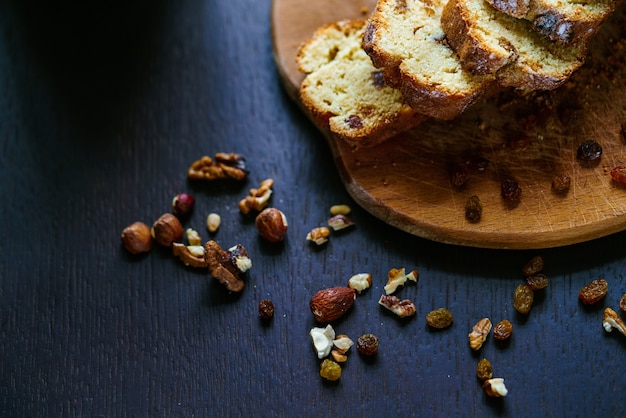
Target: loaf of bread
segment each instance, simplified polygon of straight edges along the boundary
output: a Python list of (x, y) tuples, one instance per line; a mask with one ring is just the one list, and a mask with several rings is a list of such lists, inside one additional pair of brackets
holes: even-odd
[(302, 103), (314, 121), (333, 135), (354, 145), (374, 145), (421, 123), (427, 117), (405, 104), (399, 90), (386, 85), (380, 70), (376, 69), (362, 48), (365, 20), (330, 23), (317, 29), (311, 38), (302, 44), (298, 51), (296, 59), (299, 71), (307, 75), (300, 86), (300, 97)]
[(485, 0), (450, 0), (445, 6), (442, 13), (441, 22), (450, 46), (456, 51), (464, 68), (476, 74), (494, 74), (501, 86), (520, 88), (531, 90), (551, 90), (563, 84), (583, 63), (586, 51), (586, 44), (577, 44), (567, 45), (551, 41), (534, 30), (530, 21), (515, 18), (495, 9)]
[(616, 8), (617, 0), (588, 0), (584, 1), (578, 0), (487, 0), (493, 7), (511, 16), (528, 20), (533, 23), (533, 28), (541, 34), (556, 42), (575, 44), (587, 42), (594, 35), (605, 20)]
[(456, 53), (448, 45), (440, 21), (441, 13), (446, 0), (379, 0), (375, 9), (369, 19), (363, 42), (363, 47), (376, 67), (382, 69), (386, 80), (392, 85), (402, 91), (406, 101), (411, 107), (426, 115), (440, 119), (453, 119), (488, 93), (494, 85), (495, 74), (477, 75), (463, 69)]

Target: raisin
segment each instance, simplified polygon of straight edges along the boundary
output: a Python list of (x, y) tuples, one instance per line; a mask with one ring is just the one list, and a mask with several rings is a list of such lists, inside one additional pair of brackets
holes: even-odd
[(522, 191), (521, 187), (517, 181), (513, 178), (504, 178), (501, 183), (501, 196), (506, 202), (510, 204), (514, 204), (519, 203)]
[(502, 320), (495, 325), (493, 329), (493, 334), (495, 339), (500, 340), (504, 340), (508, 339), (511, 335), (513, 330), (513, 326), (511, 322), (507, 320)]
[(531, 145), (531, 138), (527, 136), (523, 135), (519, 136), (516, 136), (509, 139), (509, 147), (513, 150), (525, 149), (529, 146)]
[(534, 298), (534, 292), (529, 286), (525, 284), (520, 284), (516, 289), (514, 295), (514, 307), (519, 313), (524, 314), (528, 314), (531, 310)]
[(570, 190), (571, 183), (571, 179), (569, 176), (565, 175), (558, 175), (553, 178), (552, 183), (552, 188), (555, 192), (560, 193), (565, 193)]
[(606, 280), (601, 278), (592, 281), (586, 285), (581, 288), (579, 292), (578, 297), (581, 302), (585, 304), (592, 304), (596, 303), (605, 297), (607, 293), (608, 289), (608, 284)]
[(478, 196), (472, 196), (468, 198), (465, 207), (465, 217), (469, 222), (476, 223), (480, 221), (482, 214), (482, 204)]
[(340, 378), (342, 370), (340, 365), (334, 361), (329, 359), (325, 359), (321, 364), (320, 369), (320, 376), (325, 379), (331, 381), (336, 381)]
[(357, 115), (350, 115), (345, 121), (345, 122), (350, 128), (355, 129), (359, 129), (363, 128), (363, 124), (361, 118)]
[(492, 378), (493, 376), (493, 370), (492, 365), (489, 360), (482, 358), (478, 363), (476, 371), (476, 374), (479, 380), (484, 381)]
[(260, 317), (265, 320), (268, 320), (272, 318), (274, 314), (274, 306), (272, 301), (267, 299), (265, 299), (260, 301), (258, 308)]
[(379, 343), (377, 337), (372, 334), (364, 334), (357, 339), (357, 348), (358, 352), (364, 355), (369, 356), (373, 355), (377, 353)]
[(619, 306), (622, 311), (626, 312), (626, 293), (622, 295), (619, 302)]
[(385, 87), (385, 82), (384, 77), (382, 71), (373, 71), (371, 74), (372, 80), (375, 87), (379, 89)]
[(548, 281), (547, 277), (543, 274), (536, 274), (525, 278), (526, 279), (526, 283), (533, 291), (538, 290), (545, 289), (548, 285)]
[(450, 311), (444, 308), (440, 308), (429, 312), (426, 316), (426, 320), (429, 326), (433, 328), (439, 329), (443, 329), (448, 327), (452, 325), (453, 320), (453, 316)]
[(522, 274), (527, 277), (534, 275), (542, 271), (544, 267), (544, 262), (542, 256), (534, 256), (523, 266), (522, 270)]
[(598, 142), (594, 140), (585, 140), (579, 147), (577, 151), (577, 158), (583, 161), (588, 162), (592, 162), (597, 160), (601, 157), (602, 153), (602, 148)]
[(459, 190), (463, 189), (467, 185), (469, 178), (467, 171), (464, 167), (456, 167), (453, 171), (451, 175), (451, 183), (454, 188)]
[(549, 36), (554, 31), (556, 24), (556, 18), (554, 14), (544, 14), (536, 17), (533, 23), (534, 26), (538, 32), (545, 36)]
[(487, 168), (489, 164), (489, 160), (483, 157), (475, 157), (466, 161), (466, 165), (471, 169), (478, 172), (484, 172)]
[(617, 166), (612, 169), (611, 169), (610, 173), (612, 180), (618, 183), (622, 184), (626, 184), (626, 167), (622, 166)]

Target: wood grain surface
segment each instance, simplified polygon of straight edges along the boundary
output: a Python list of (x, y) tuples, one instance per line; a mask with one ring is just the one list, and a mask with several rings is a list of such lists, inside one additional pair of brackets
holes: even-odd
[[(507, 92), (479, 104), (452, 122), (431, 121), (378, 146), (355, 149), (321, 129), (328, 141), (346, 187), (353, 198), (368, 211), (389, 224), (416, 235), (443, 242), (480, 247), (521, 249), (552, 247), (580, 242), (611, 234), (626, 228), (626, 188), (611, 180), (610, 171), (613, 167), (626, 164), (626, 151), (623, 125), (626, 121), (626, 72), (624, 39), (625, 11), (623, 5), (592, 42), (586, 65), (565, 85), (553, 92), (527, 96)], [(272, 13), (274, 49), (278, 66), (287, 90), (294, 100), (299, 100), (297, 90), (303, 76), (297, 69), (294, 61), (298, 46), (322, 24), (339, 20), (365, 18), (375, 6), (375, 2), (362, 0), (309, 2), (300, 0), (274, 0)], [(461, 191), (451, 184), (451, 173), (475, 158), (487, 159), (489, 166), (484, 172), (469, 171), (470, 180)], [(602, 161), (595, 165), (581, 164), (576, 155), (580, 143), (590, 139), (597, 141), (603, 148)], [(504, 178), (514, 178), (521, 186), (522, 196), (519, 204), (512, 207), (502, 198), (500, 185)], [(465, 204), (470, 196), (478, 196), (484, 206), (481, 222), (471, 223), (465, 217)], [(554, 193), (551, 186), (554, 176), (570, 176), (572, 186), (567, 194)]]
[[(7, 0), (0, 2), (0, 253), (0, 418), (147, 417), (312, 417), (447, 417), (619, 417), (626, 409), (624, 359), (626, 336), (604, 332), (601, 323), (604, 307), (618, 309), (618, 300), (626, 290), (626, 231), (567, 247), (509, 251), (438, 243), (389, 226), (356, 203), (348, 193), (327, 142), (285, 91), (274, 60), (269, 2), (254, 0), (207, 1), (193, 0), (94, 3)], [(195, 210), (183, 223), (225, 246), (241, 243), (247, 248), (253, 264), (241, 294), (230, 294), (204, 270), (187, 268), (166, 249), (156, 247), (145, 256), (130, 256), (120, 244), (121, 229), (137, 220), (150, 223), (170, 208), (172, 197), (183, 190), (196, 196)], [(352, 347), (338, 383), (324, 382), (308, 333), (316, 324), (308, 307), (311, 296), (322, 288), (344, 285), (351, 274), (371, 272), (374, 286), (359, 296), (350, 311), (332, 326), (354, 339), (367, 332), (377, 334), (381, 346), (375, 359), (363, 358)], [(273, 246), (259, 239), (251, 217), (241, 216), (236, 203), (268, 176), (276, 181), (270, 203), (284, 212), (290, 223), (285, 242)], [(249, 172), (246, 182), (197, 183), (186, 180), (186, 169), (199, 157), (224, 151), (244, 154)], [(518, 315), (512, 306), (513, 291), (522, 281), (520, 267), (533, 255), (542, 255), (550, 286), (537, 294), (530, 315)], [(419, 269), (419, 279), (396, 292), (399, 298), (414, 300), (417, 314), (401, 321), (377, 305), (391, 268)], [(304, 238), (313, 227), (326, 224), (331, 204), (350, 204), (355, 228), (332, 234), (326, 246), (314, 247)], [(508, 318), (515, 328), (509, 343), (499, 344), (490, 336), (479, 353), (470, 350), (467, 336), (473, 324), (485, 315), (495, 322)], [(486, 356), (510, 391), (505, 399), (486, 398), (475, 375), (476, 363)], [(599, 276), (609, 281), (609, 294), (595, 306), (583, 306), (577, 299), (578, 289)], [(437, 332), (426, 327), (425, 314), (438, 307), (448, 307), (455, 317), (451, 328)], [(277, 310), (268, 324), (258, 317), (258, 301), (271, 298)], [(217, 234), (211, 236), (203, 225), (209, 212), (219, 212), (223, 221)]]

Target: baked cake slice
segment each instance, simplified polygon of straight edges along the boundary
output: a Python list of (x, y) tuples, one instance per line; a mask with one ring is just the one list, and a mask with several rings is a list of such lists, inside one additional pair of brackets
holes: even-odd
[(334, 136), (355, 145), (373, 145), (381, 142), (424, 121), (426, 117), (404, 103), (401, 92), (385, 84), (380, 70), (376, 69), (362, 47), (365, 20), (338, 22), (327, 24), (317, 29), (311, 38), (301, 45), (296, 58), (299, 71), (307, 75), (300, 86), (301, 102), (317, 124), (326, 129)]

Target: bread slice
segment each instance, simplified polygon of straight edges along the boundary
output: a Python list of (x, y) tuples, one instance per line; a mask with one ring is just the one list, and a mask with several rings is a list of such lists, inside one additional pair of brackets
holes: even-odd
[(316, 122), (336, 137), (355, 145), (374, 145), (417, 125), (427, 118), (403, 102), (402, 94), (399, 90), (385, 85), (381, 72), (373, 66), (372, 62), (362, 48), (365, 20), (347, 20), (324, 25), (316, 30), (312, 37), (301, 45), (296, 58), (299, 71), (307, 75), (300, 86), (300, 98), (305, 108)]
[(597, 31), (601, 25), (616, 8), (618, 0), (487, 0), (491, 6), (502, 12), (514, 17), (529, 20), (536, 31), (554, 41), (569, 44), (575, 44), (587, 42)]
[(440, 21), (441, 13), (446, 0), (379, 0), (375, 9), (369, 19), (363, 42), (363, 47), (376, 67), (383, 69), (386, 81), (401, 90), (408, 104), (422, 113), (437, 119), (453, 119), (474, 103), (486, 95), (494, 84), (495, 77), (491, 75), (476, 75), (463, 69), (456, 53), (448, 46)]
[(495, 9), (485, 0), (450, 0), (443, 9), (441, 21), (449, 43), (459, 56), (463, 67), (476, 74), (495, 74), (500, 86), (539, 90), (548, 90), (556, 88), (565, 82), (573, 72), (583, 64), (586, 51), (586, 44), (565, 45), (551, 41), (533, 30), (531, 22), (512, 17)]

